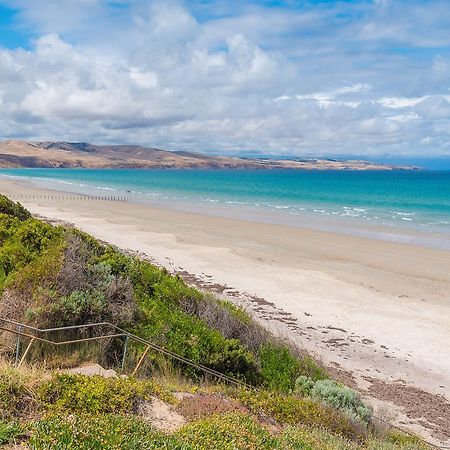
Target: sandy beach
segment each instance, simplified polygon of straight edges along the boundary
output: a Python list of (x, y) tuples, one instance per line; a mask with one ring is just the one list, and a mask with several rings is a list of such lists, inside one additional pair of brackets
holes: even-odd
[[(68, 222), (98, 238), (123, 248), (137, 252), (173, 272), (179, 273), (188, 281), (242, 305), (269, 329), (306, 349), (324, 362), (333, 374), (368, 397), (378, 412), (398, 424), (441, 442), (450, 437), (450, 252), (442, 250), (325, 232), (196, 214), (135, 204), (93, 200), (39, 200), (22, 200), (25, 206), (34, 213), (49, 219)], [(27, 182), (0, 178), (0, 192), (6, 194), (45, 194), (50, 192), (37, 189)]]

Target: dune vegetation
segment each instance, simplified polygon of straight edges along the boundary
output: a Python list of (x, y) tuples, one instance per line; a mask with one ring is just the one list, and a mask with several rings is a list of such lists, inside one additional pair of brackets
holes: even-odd
[[(103, 243), (71, 227), (54, 226), (35, 218), (20, 205), (0, 195), (0, 317), (42, 328), (109, 322), (191, 360), (246, 383), (247, 387), (227, 386), (205, 378), (202, 371), (150, 351), (137, 377), (130, 376), (130, 370), (143, 353), (146, 346), (132, 342), (123, 361), (123, 340), (111, 338), (94, 344), (56, 348), (37, 343), (29, 353), (26, 366), (16, 370), (7, 363), (15, 358), (15, 337), (8, 333), (2, 334), (0, 381), (0, 446), (20, 442), (23, 448), (40, 449), (311, 449), (427, 449), (427, 445), (418, 438), (390, 430), (376, 422), (370, 409), (356, 392), (330, 379), (325, 370), (308, 355), (271, 335), (254, 321), (244, 310), (188, 285), (181, 279), (156, 266)], [(87, 362), (96, 362), (124, 373), (123, 377), (108, 378), (62, 373), (62, 369), (79, 365)], [(157, 426), (148, 411), (157, 401), (182, 419), (182, 423), (173, 429)], [(91, 337), (98, 331), (82, 329), (70, 332), (70, 338)]]

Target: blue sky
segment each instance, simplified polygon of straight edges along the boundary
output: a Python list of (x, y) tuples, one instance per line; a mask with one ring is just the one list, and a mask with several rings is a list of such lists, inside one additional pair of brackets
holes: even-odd
[(28, 46), (28, 40), (26, 35), (15, 27), (14, 24), (15, 10), (7, 7), (0, 4), (0, 40), (1, 46), (12, 49), (22, 46)]
[(356, 0), (352, 1), (312, 0), (258, 1), (238, 0), (0, 0), (0, 138), (43, 140), (58, 139), (107, 143), (134, 143), (176, 150), (194, 150), (220, 154), (257, 154), (318, 156), (355, 155), (376, 158), (413, 158), (450, 157), (450, 6), (448, 0)]

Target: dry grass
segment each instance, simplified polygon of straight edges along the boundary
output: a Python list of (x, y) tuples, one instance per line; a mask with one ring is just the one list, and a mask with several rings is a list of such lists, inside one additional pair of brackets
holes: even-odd
[(249, 410), (236, 401), (218, 395), (204, 394), (199, 394), (197, 395), (187, 396), (182, 399), (178, 406), (178, 410), (186, 419), (193, 420), (208, 417), (215, 414), (222, 414), (232, 412), (236, 412), (249, 413)]
[(44, 370), (34, 367), (13, 368), (6, 364), (1, 364), (0, 369), (0, 415), (3, 420), (10, 420), (16, 418), (34, 418), (40, 413), (40, 405), (37, 393), (38, 387), (40, 384), (51, 378), (50, 374)]

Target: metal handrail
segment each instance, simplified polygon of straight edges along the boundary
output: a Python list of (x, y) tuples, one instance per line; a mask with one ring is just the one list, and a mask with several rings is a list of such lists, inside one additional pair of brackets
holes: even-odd
[[(89, 341), (120, 337), (126, 337), (142, 344), (147, 345), (147, 349), (142, 356), (145, 356), (150, 349), (154, 350), (171, 358), (224, 381), (228, 383), (253, 389), (253, 387), (242, 381), (219, 372), (168, 350), (152, 342), (131, 333), (115, 325), (108, 322), (104, 322), (53, 328), (42, 329), (18, 322), (10, 319), (0, 318), (0, 321), (19, 327), (19, 330), (16, 330), (0, 326), (0, 330), (12, 333), (18, 336), (26, 337), (31, 339), (30, 345), (35, 340), (56, 346), (60, 346)], [(51, 339), (41, 337), (21, 331), (20, 329), (24, 328), (39, 333), (44, 333), (80, 329), (104, 327), (107, 326), (117, 332), (113, 334), (105, 334), (93, 337), (62, 341), (55, 341)], [(135, 374), (143, 361), (142, 357), (133, 373)], [(23, 362), (25, 354), (21, 358), (20, 364)]]

